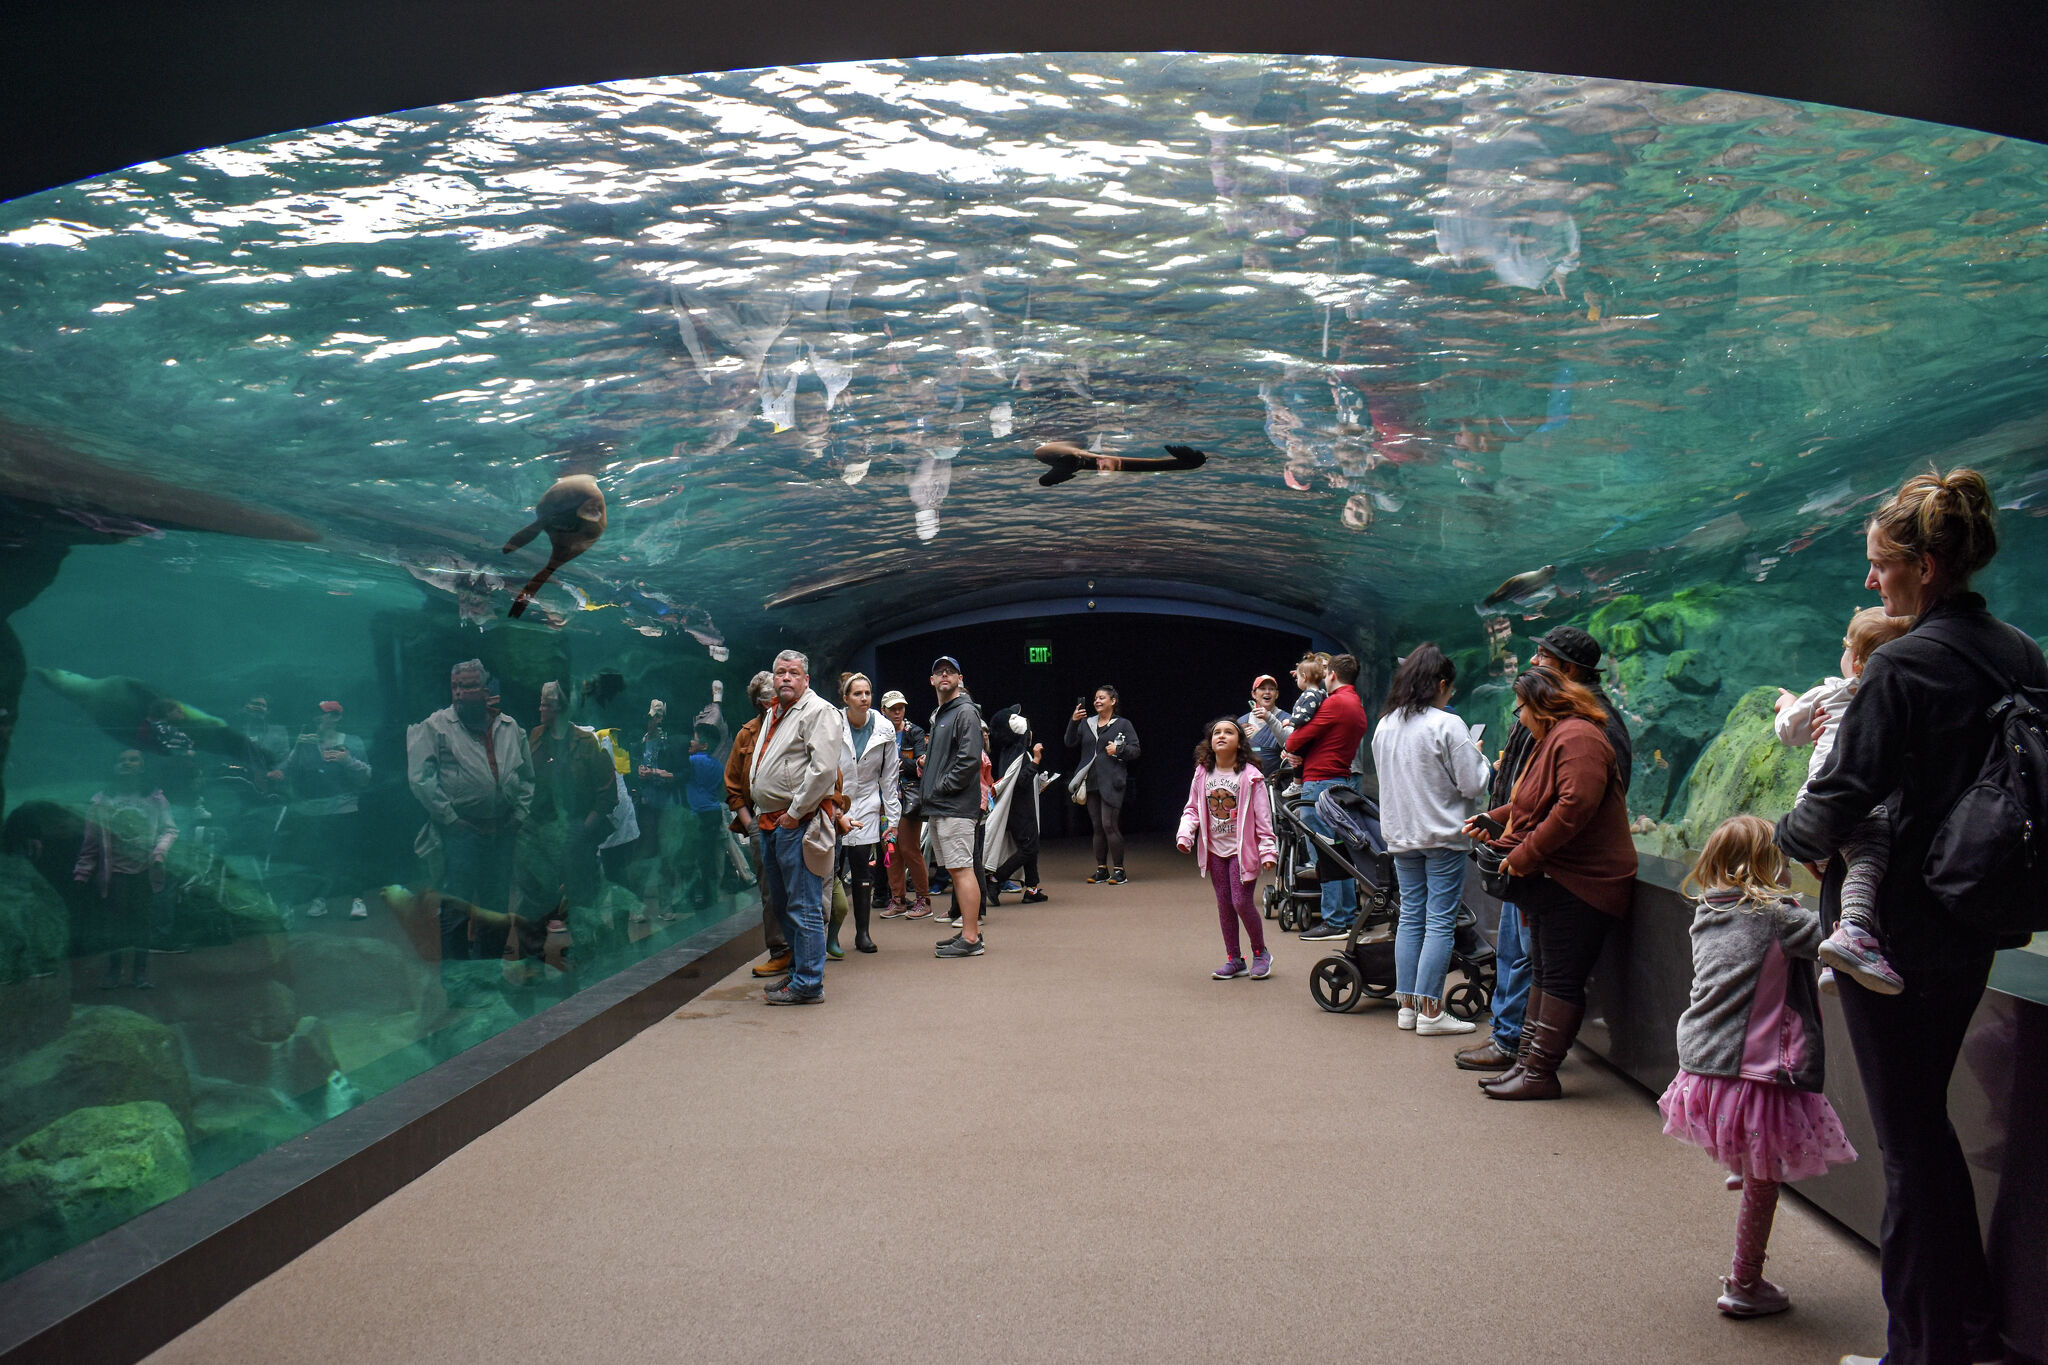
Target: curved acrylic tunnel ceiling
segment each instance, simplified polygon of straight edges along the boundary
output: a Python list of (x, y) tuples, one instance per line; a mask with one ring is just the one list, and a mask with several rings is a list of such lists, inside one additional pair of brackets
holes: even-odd
[[(1708, 90), (1344, 59), (1138, 54), (887, 61), (634, 81), (415, 110), (150, 163), (0, 207), (0, 405), (8, 444), (48, 468), (50, 446), (247, 502), (318, 531), (337, 589), (414, 581), (500, 616), (510, 597), (475, 598), (500, 543), (557, 473), (594, 472), (611, 497), (610, 533), (542, 595), (542, 624), (844, 649), (889, 620), (979, 593), (1062, 592), (1091, 577), (1206, 585), (1276, 605), (1360, 646), (1424, 629), (1477, 644), (1485, 618), (1571, 616), (1616, 593), (1745, 579), (1767, 593), (1840, 597), (1866, 503), (1915, 462), (1961, 450), (2020, 498), (2043, 450), (2047, 148), (1865, 113)], [(1123, 457), (1184, 443), (1208, 452), (1199, 470), (1081, 475), (1045, 488), (1031, 449), (1054, 438)], [(150, 519), (114, 494), (68, 498), (73, 516)], [(255, 550), (251, 572), (304, 572), (303, 546)]]

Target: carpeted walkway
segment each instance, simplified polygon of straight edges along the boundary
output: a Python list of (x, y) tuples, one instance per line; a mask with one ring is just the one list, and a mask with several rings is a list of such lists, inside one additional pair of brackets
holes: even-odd
[(1305, 976), (1318, 948), (1276, 935), (1277, 974), (1265, 983), (1208, 979), (1221, 954), (1211, 893), (1183, 858), (1137, 849), (1129, 886), (1086, 887), (1080, 849), (1048, 858), (1049, 905), (997, 909), (984, 958), (935, 961), (931, 923), (880, 922), (880, 953), (829, 967), (825, 1006), (769, 1010), (744, 976), (732, 978), (447, 1161), (151, 1357), (158, 1362), (444, 1362), (1285, 1360), (1591, 1362), (1832, 1362), (1840, 1351), (1882, 1349), (1875, 1257), (1794, 1200), (1782, 1207), (1767, 1272), (1792, 1292), (1795, 1309), (1775, 1319), (1734, 1323), (1712, 1308), (1731, 1247), (1736, 1202), (1707, 1158), (1662, 1136), (1649, 1098), (1583, 1057), (1566, 1066), (1566, 1101), (1512, 1106), (1485, 1100), (1449, 1055), (1468, 1040), (1398, 1033), (1389, 1006), (1331, 1017), (1310, 1002)]

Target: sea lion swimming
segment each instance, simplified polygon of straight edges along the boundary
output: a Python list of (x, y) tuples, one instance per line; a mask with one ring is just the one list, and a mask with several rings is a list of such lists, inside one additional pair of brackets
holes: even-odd
[(136, 744), (138, 732), (148, 721), (160, 721), (187, 736), (195, 748), (217, 754), (261, 772), (272, 766), (254, 743), (222, 719), (166, 696), (139, 679), (120, 675), (92, 678), (66, 670), (38, 667), (33, 671), (40, 680), (79, 707), (115, 742), (124, 746)]
[(1052, 467), (1037, 480), (1041, 486), (1053, 486), (1072, 480), (1083, 468), (1107, 472), (1150, 472), (1198, 468), (1206, 462), (1206, 454), (1201, 450), (1182, 445), (1166, 445), (1167, 456), (1121, 456), (1090, 451), (1068, 442), (1054, 441), (1041, 445), (1034, 453), (1036, 459)]
[(1554, 564), (1513, 576), (1506, 580), (1483, 600), (1482, 606), (1493, 606), (1505, 601), (1519, 600), (1532, 595), (1548, 585), (1555, 576), (1556, 568)]
[(570, 475), (557, 480), (536, 504), (536, 519), (518, 532), (503, 547), (504, 554), (518, 550), (545, 530), (552, 546), (548, 563), (525, 584), (507, 614), (514, 618), (521, 616), (537, 591), (559, 567), (587, 551), (603, 534), (607, 525), (606, 501), (595, 479), (587, 475)]

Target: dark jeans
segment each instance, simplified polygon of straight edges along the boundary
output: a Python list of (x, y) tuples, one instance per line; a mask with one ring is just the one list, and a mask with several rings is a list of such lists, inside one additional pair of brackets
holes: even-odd
[(1093, 846), (1095, 859), (1099, 866), (1122, 867), (1125, 856), (1125, 843), (1120, 827), (1121, 807), (1106, 804), (1098, 793), (1092, 790), (1087, 795), (1087, 807), (1093, 831)]
[[(459, 823), (439, 827), (445, 860), (444, 894), (489, 910), (507, 910), (514, 853), (514, 839), (510, 826), (500, 821), (473, 832)], [(469, 920), (466, 909), (460, 913), (443, 908), (439, 914), (443, 962), (473, 958), (485, 960), (503, 957), (508, 929), (478, 926), (476, 940), (468, 937)]]
[(1887, 1197), (1881, 1229), (1881, 1282), (1889, 1317), (1886, 1365), (1959, 1365), (2002, 1358), (1994, 1297), (1981, 1238), (1971, 1175), (1948, 1113), (1947, 1090), (1970, 1020), (1986, 987), (1992, 958), (1961, 968), (1905, 965), (1905, 992), (1889, 998), (1864, 989), (1845, 973), (1836, 973), (1840, 1000), (1883, 1159)]
[(1519, 1044), (1530, 981), (1525, 932), (1520, 909), (1511, 902), (1502, 903), (1496, 936), (1496, 960), (1497, 980), (1492, 1002), (1493, 1025), (1492, 1030), (1496, 1046), (1504, 1053), (1513, 1055)]
[(1584, 1004), (1586, 984), (1616, 918), (1600, 912), (1547, 878), (1515, 879), (1516, 900), (1523, 919), (1532, 985), (1549, 997), (1572, 1004)]

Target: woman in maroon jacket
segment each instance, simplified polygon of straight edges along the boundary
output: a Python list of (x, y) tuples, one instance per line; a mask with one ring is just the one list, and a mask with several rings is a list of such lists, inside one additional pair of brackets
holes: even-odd
[(1519, 719), (1535, 740), (1534, 750), (1507, 803), (1468, 824), (1467, 833), (1483, 839), (1491, 831), (1479, 822), (1490, 820), (1506, 830), (1490, 843), (1507, 854), (1503, 866), (1512, 879), (1510, 900), (1521, 908), (1529, 937), (1532, 983), (1518, 1058), (1508, 1073), (1479, 1082), (1489, 1097), (1506, 1100), (1552, 1099), (1561, 1093), (1555, 1074), (1579, 1030), (1585, 1012), (1585, 985), (1612, 926), (1630, 907), (1637, 864), (1613, 749), (1602, 731), (1608, 716), (1594, 692), (1540, 665), (1524, 673), (1515, 683)]

